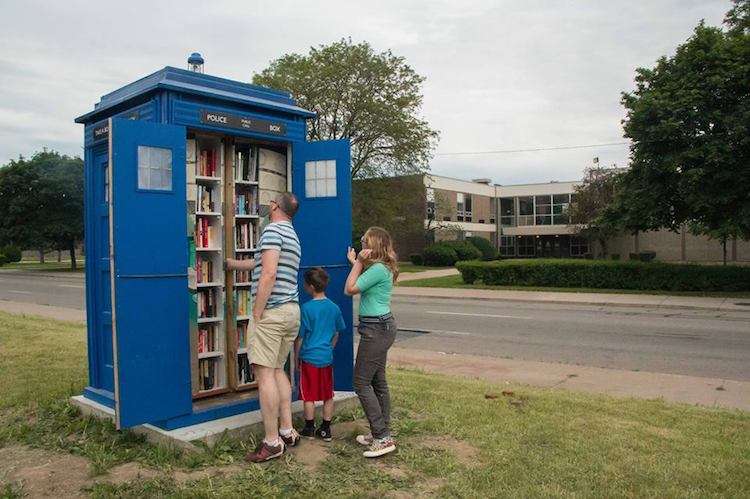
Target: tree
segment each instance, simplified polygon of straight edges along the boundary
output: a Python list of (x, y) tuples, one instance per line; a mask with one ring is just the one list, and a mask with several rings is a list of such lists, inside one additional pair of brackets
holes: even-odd
[(690, 39), (678, 47), (674, 56), (661, 58), (653, 69), (638, 68), (635, 91), (623, 94), (622, 102), (628, 112), (624, 124), (625, 136), (631, 139), (631, 168), (623, 177), (618, 197), (606, 216), (628, 230), (654, 230), (664, 227), (676, 232), (682, 224), (687, 224), (692, 232), (720, 239), (725, 247), (728, 237), (750, 238), (750, 91), (750, 34), (748, 27), (750, 0), (735, 0), (733, 9), (726, 16), (727, 31), (699, 23)]
[(72, 269), (76, 269), (75, 244), (83, 238), (83, 161), (79, 158), (73, 158), (46, 149), (33, 155), (29, 160), (22, 157), (0, 169), (0, 213), (6, 214), (0, 218), (0, 234), (4, 239), (22, 248), (38, 248), (42, 250), (49, 248), (65, 249), (69, 251)]
[(619, 232), (618, 227), (612, 224), (604, 215), (607, 209), (614, 201), (618, 183), (622, 174), (622, 170), (614, 168), (610, 169), (595, 167), (585, 170), (583, 183), (575, 187), (575, 191), (569, 209), (570, 222), (576, 225), (581, 235), (589, 240), (589, 247), (594, 240), (598, 242), (603, 256), (607, 256), (607, 239)]
[(430, 128), (419, 116), (422, 104), (421, 84), (425, 81), (404, 60), (388, 51), (376, 53), (366, 41), (354, 45), (350, 39), (344, 39), (327, 46), (311, 47), (308, 55), (288, 54), (271, 62), (270, 66), (253, 77), (253, 83), (289, 91), (301, 106), (316, 112), (318, 117), (309, 120), (308, 139), (315, 140), (350, 138), (352, 150), (351, 174), (353, 178), (363, 178), (420, 173), (429, 169), (428, 163), (438, 138), (438, 133)]

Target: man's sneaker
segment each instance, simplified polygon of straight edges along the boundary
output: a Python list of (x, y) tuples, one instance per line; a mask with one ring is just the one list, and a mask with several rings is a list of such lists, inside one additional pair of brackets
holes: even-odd
[(369, 446), (373, 443), (373, 438), (371, 434), (366, 434), (368, 435), (358, 435), (356, 438), (357, 443), (364, 446)]
[(292, 429), (290, 435), (286, 436), (279, 434), (279, 436), (287, 447), (294, 447), (299, 443), (300, 439), (300, 434), (296, 430)]
[(315, 432), (315, 436), (316, 436), (329, 443), (332, 439), (332, 433), (330, 429), (331, 428), (325, 428), (319, 427)]
[(372, 458), (381, 456), (394, 451), (397, 448), (390, 437), (387, 437), (382, 439), (374, 439), (368, 450), (364, 451), (363, 456), (368, 458)]
[(306, 426), (301, 430), (300, 435), (309, 439), (314, 439), (315, 435), (316, 435), (316, 431), (314, 427), (310, 427)]
[(270, 446), (262, 440), (256, 447), (253, 453), (249, 454), (245, 457), (245, 460), (250, 463), (259, 463), (271, 460), (272, 459), (280, 457), (284, 452), (285, 446), (283, 441), (279, 441), (278, 445), (274, 446)]

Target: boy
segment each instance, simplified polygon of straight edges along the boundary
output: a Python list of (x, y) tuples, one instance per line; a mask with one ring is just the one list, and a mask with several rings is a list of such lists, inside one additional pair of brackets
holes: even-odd
[[(338, 332), (345, 327), (341, 311), (338, 306), (326, 297), (325, 292), (330, 277), (322, 268), (315, 268), (306, 271), (304, 275), (304, 289), (313, 298), (301, 307), (301, 321), (298, 336), (294, 343), (300, 378), (300, 397), (304, 402), (305, 427), (300, 433), (303, 437), (311, 438), (318, 437), (326, 441), (331, 441), (332, 437), (330, 425), (333, 414), (333, 350), (338, 339)], [(319, 428), (315, 429), (314, 422), (314, 402), (323, 400), (323, 419)]]

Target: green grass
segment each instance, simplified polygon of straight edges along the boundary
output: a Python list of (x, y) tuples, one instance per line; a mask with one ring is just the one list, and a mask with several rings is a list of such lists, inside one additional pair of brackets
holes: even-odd
[(750, 297), (750, 293), (742, 292), (701, 292), (646, 290), (635, 290), (588, 288), (568, 288), (550, 287), (486, 285), (481, 283), (467, 284), (463, 282), (461, 275), (448, 276), (411, 280), (400, 285), (400, 287), (450, 288), (526, 291), (560, 292), (569, 293), (638, 294), (678, 296), (746, 298)]
[(400, 272), (411, 273), (428, 271), (429, 270), (440, 270), (449, 269), (453, 267), (443, 267), (421, 266), (415, 265), (409, 262), (399, 262), (398, 264)]
[[(93, 497), (372, 497), (376, 496), (509, 497), (747, 497), (750, 493), (750, 414), (742, 412), (517, 386), (499, 387), (488, 382), (396, 369), (388, 371), (392, 390), (393, 426), (399, 451), (374, 463), (361, 457), (361, 448), (349, 440), (332, 444), (329, 454), (314, 473), (289, 456), (276, 462), (245, 467), (242, 473), (177, 483), (169, 472), (176, 468), (187, 469), (238, 462), (255, 442), (224, 437), (216, 445), (189, 452), (163, 445), (153, 445), (131, 431), (117, 432), (109, 422), (82, 416), (64, 400), (69, 388), (78, 389), (85, 381), (82, 327), (61, 322), (0, 314), (0, 375), (3, 403), (9, 393), (13, 401), (0, 411), (0, 447), (19, 444), (85, 456), (98, 474), (119, 463), (137, 461), (160, 472), (159, 477), (112, 485), (103, 480), (93, 486)], [(60, 358), (56, 377), (70, 383), (57, 383), (32, 371), (44, 368), (7, 362), (9, 344), (15, 346), (11, 354), (28, 360)], [(487, 401), (483, 395), (509, 389), (528, 398), (526, 406), (511, 406), (506, 397)], [(0, 484), (0, 495), (23, 496), (17, 484)], [(468, 458), (458, 448), (438, 444), (446, 439), (472, 451)], [(64, 338), (71, 342), (68, 350), (60, 351)], [(361, 418), (360, 411), (338, 419)]]
[(20, 270), (31, 270), (55, 272), (83, 272), (85, 269), (85, 259), (77, 260), (77, 269), (73, 271), (69, 260), (60, 262), (54, 261), (48, 261), (43, 264), (36, 261), (25, 261), (10, 263), (0, 267), (1, 269)]

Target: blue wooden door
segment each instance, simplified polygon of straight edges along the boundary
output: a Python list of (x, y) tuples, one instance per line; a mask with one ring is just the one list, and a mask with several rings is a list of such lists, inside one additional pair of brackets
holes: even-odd
[(110, 223), (112, 238), (113, 331), (116, 417), (117, 428), (122, 428), (188, 414), (192, 411), (189, 343), (187, 268), (186, 173), (185, 156), (186, 132), (184, 127), (113, 118), (110, 122)]
[(352, 239), (352, 219), (350, 165), (350, 145), (347, 139), (340, 140), (294, 143), (292, 153), (292, 190), (300, 201), (299, 211), (294, 219), (294, 225), (299, 237), (302, 248), (301, 275), (299, 280), (301, 303), (310, 299), (302, 289), (302, 275), (307, 268), (321, 267), (331, 275), (326, 295), (341, 308), (347, 327), (341, 334), (334, 353), (334, 390), (352, 391), (353, 346), (352, 325), (352, 299), (344, 295), (343, 290), (349, 270), (346, 253)]

